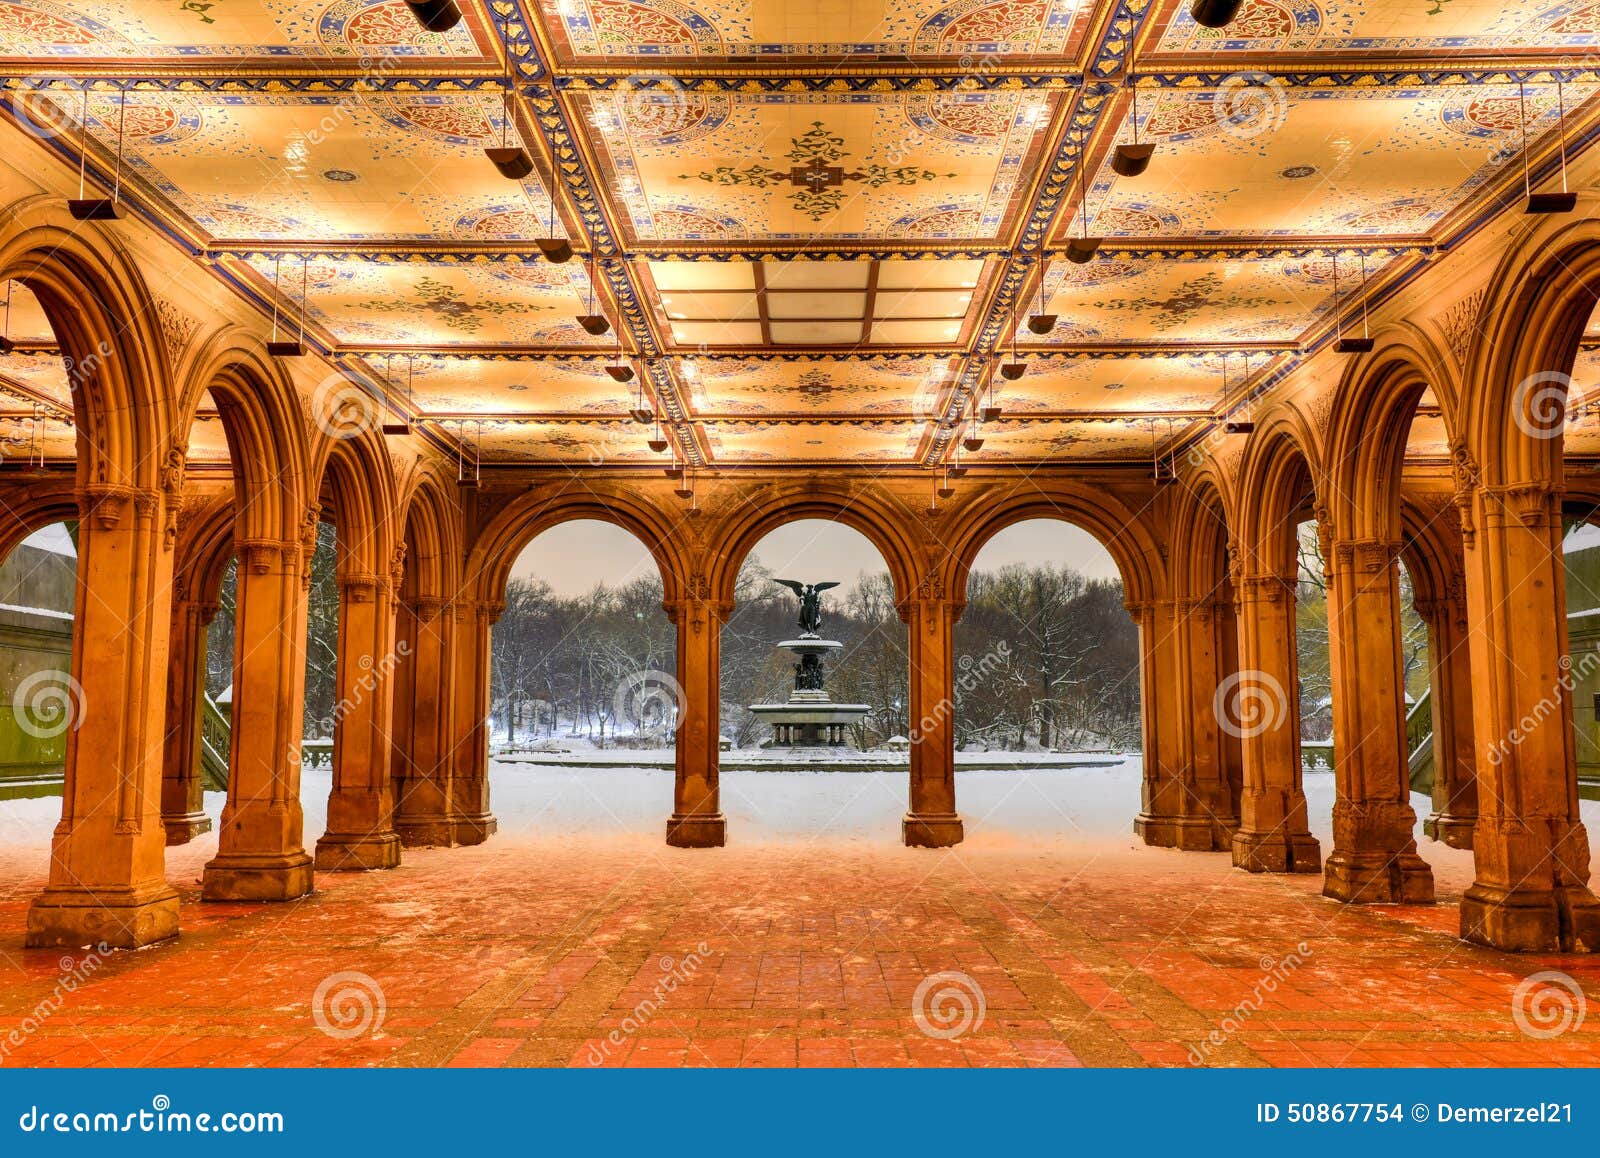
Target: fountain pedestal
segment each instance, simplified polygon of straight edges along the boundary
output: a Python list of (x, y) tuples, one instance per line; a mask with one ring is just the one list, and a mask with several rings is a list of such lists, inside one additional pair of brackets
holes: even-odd
[(797, 639), (783, 641), (778, 645), (799, 657), (795, 667), (795, 686), (786, 703), (749, 705), (749, 710), (767, 722), (772, 728), (772, 747), (805, 748), (850, 746), (849, 729), (871, 711), (870, 705), (833, 703), (825, 688), (822, 656), (843, 648), (841, 642), (804, 635)]

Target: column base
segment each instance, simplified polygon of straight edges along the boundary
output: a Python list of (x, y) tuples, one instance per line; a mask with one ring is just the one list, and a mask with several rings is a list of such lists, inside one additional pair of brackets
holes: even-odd
[(1434, 904), (1435, 896), (1431, 867), (1416, 854), (1346, 853), (1336, 849), (1328, 857), (1323, 895), (1345, 903), (1360, 904)]
[(29, 948), (99, 946), (124, 949), (139, 948), (174, 937), (179, 933), (179, 904), (177, 892), (164, 883), (145, 890), (47, 889), (32, 900), (28, 910), (24, 945)]
[(1425, 835), (1451, 848), (1469, 850), (1473, 848), (1473, 835), (1476, 823), (1475, 818), (1464, 818), (1436, 813), (1426, 818), (1423, 826)]
[(174, 846), (188, 843), (196, 837), (212, 830), (214, 822), (203, 812), (194, 812), (171, 817), (163, 817), (162, 821), (166, 834), (165, 842), (167, 846)]
[(674, 847), (691, 848), (721, 847), (725, 845), (726, 819), (722, 813), (710, 814), (672, 815), (667, 822), (666, 836), (667, 844)]
[(1134, 831), (1147, 846), (1176, 848), (1185, 851), (1225, 851), (1230, 847), (1231, 833), (1237, 825), (1191, 817), (1158, 817), (1140, 814), (1134, 821)]
[(403, 848), (430, 847), (452, 847), (459, 843), (456, 839), (456, 822), (447, 817), (434, 817), (395, 821), (394, 828)]
[(326, 834), (318, 840), (315, 849), (315, 868), (319, 871), (367, 871), (393, 869), (401, 863), (401, 841), (393, 831), (369, 835), (345, 836)]
[(907, 813), (902, 820), (902, 842), (909, 847), (939, 848), (956, 846), (964, 840), (964, 826), (962, 818), (957, 813), (941, 814), (927, 814)]
[(1308, 834), (1262, 834), (1240, 831), (1234, 833), (1231, 842), (1233, 865), (1252, 872), (1283, 873), (1315, 873), (1321, 871), (1320, 845), (1316, 838)]
[(230, 854), (219, 855), (205, 866), (202, 879), (202, 901), (284, 902), (308, 895), (313, 891), (312, 858), (301, 850), (291, 854), (256, 855)]
[(486, 842), (498, 829), (498, 822), (494, 816), (486, 813), (474, 816), (454, 818), (451, 822), (452, 844), (460, 846), (475, 846)]
[(1460, 910), (1460, 935), (1463, 940), (1510, 952), (1600, 952), (1600, 901), (1584, 886), (1555, 889), (1523, 889), (1507, 890), (1475, 883), (1464, 893)]

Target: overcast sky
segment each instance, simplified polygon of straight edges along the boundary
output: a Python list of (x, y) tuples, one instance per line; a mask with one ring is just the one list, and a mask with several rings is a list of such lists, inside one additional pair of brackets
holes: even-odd
[[(655, 565), (642, 544), (626, 531), (605, 522), (582, 520), (561, 524), (536, 538), (512, 566), (513, 577), (536, 577), (548, 582), (558, 596), (580, 596), (601, 582), (615, 586), (651, 572)], [(753, 551), (775, 576), (809, 582), (840, 580), (845, 593), (860, 576), (886, 570), (881, 555), (862, 534), (844, 525), (824, 520), (800, 520), (777, 528), (758, 543)], [(1013, 525), (995, 536), (984, 547), (977, 562), (978, 569), (993, 570), (1011, 563), (1068, 565), (1093, 578), (1115, 578), (1117, 573), (1110, 556), (1094, 537), (1074, 526), (1058, 520), (1037, 520)]]

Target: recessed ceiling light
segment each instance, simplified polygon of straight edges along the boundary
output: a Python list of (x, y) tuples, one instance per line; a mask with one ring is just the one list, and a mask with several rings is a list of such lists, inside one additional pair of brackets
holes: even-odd
[(1280, 172), (1280, 176), (1286, 179), (1294, 180), (1308, 177), (1317, 172), (1316, 167), (1311, 165), (1298, 165), (1286, 168)]
[(358, 175), (354, 172), (344, 169), (332, 168), (323, 171), (321, 175), (330, 182), (347, 183), (358, 181)]

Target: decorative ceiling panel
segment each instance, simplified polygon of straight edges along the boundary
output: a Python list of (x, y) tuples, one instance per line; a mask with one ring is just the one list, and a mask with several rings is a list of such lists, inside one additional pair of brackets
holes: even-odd
[(906, 356), (845, 359), (813, 357), (746, 359), (706, 358), (693, 360), (694, 373), (685, 375), (694, 412), (703, 415), (821, 414), (889, 415), (926, 417), (932, 413), (954, 370), (950, 359)]
[(368, 360), (380, 377), (386, 377), (400, 394), (409, 389), (415, 405), (428, 414), (586, 414), (622, 416), (632, 407), (638, 384), (619, 384), (604, 372), (609, 360), (602, 357), (501, 358), (424, 356), (410, 360), (405, 356), (390, 358), (372, 356)]
[[(974, 464), (1013, 460), (1044, 462), (1061, 459), (1086, 460), (1149, 460), (1152, 455), (1152, 424), (1148, 421), (1088, 419), (1066, 420), (1001, 419), (982, 425), (984, 443), (979, 451), (963, 454), (963, 460)], [(1162, 422), (1156, 425), (1155, 432), (1163, 440), (1186, 430), (1185, 423)]]
[[(1041, 160), (1057, 93), (1032, 91), (807, 93), (669, 91), (651, 95), (625, 90), (581, 90), (570, 94), (597, 157), (602, 187), (630, 245), (751, 241), (785, 243), (818, 241), (958, 243), (992, 241), (1010, 232)], [(820, 175), (815, 186), (793, 183), (804, 170)]]
[(841, 60), (866, 62), (886, 57), (952, 59), (979, 56), (1023, 63), (1043, 57), (1055, 62), (1078, 53), (1091, 4), (1084, 0), (957, 0), (956, 4), (924, 0), (815, 0), (803, 4), (776, 0), (699, 0), (692, 5), (672, 0), (539, 0), (539, 12), (560, 61), (569, 64), (590, 64), (610, 60), (659, 63), (716, 60), (794, 65)]
[[(228, 240), (387, 241), (529, 241), (549, 235), (549, 199), (535, 176), (516, 183), (499, 176), (482, 153), (485, 144), (499, 144), (503, 126), (500, 97), (485, 93), (345, 93), (329, 94), (142, 92), (123, 97), (114, 91), (95, 90), (88, 100), (90, 131), (108, 157), (115, 154), (119, 124), (124, 127), (124, 164), (171, 208), (211, 238)], [(53, 90), (30, 97), (32, 107), (48, 102), (72, 125), (83, 118), (74, 94)]]
[[(1157, 412), (1179, 410), (1208, 410), (1220, 404), (1224, 358), (1220, 353), (1114, 357), (1061, 355), (1027, 356), (1025, 375), (1014, 382), (994, 376), (994, 397), (1005, 412), (1056, 411)], [(1227, 358), (1231, 394), (1245, 381), (1247, 356), (1234, 353)], [(1268, 362), (1267, 356), (1255, 355), (1251, 368), (1259, 372)]]
[(869, 419), (829, 422), (786, 422), (720, 419), (706, 424), (706, 434), (713, 451), (714, 462), (809, 461), (907, 462), (913, 459), (925, 427), (923, 422), (909, 420)]
[[(324, 255), (311, 259), (307, 273), (308, 320), (345, 346), (509, 346), (613, 348), (616, 334), (593, 337), (580, 328), (575, 317), (591, 312), (585, 268), (580, 261), (555, 266), (541, 261), (382, 261)], [(295, 328), (302, 264), (290, 257), (280, 263), (283, 294), (293, 305), (280, 319), (281, 329)], [(257, 280), (269, 287), (273, 283), (275, 259), (257, 254), (250, 263)]]
[(441, 35), (424, 31), (401, 0), (315, 0), (309, 4), (292, 0), (3, 0), (0, 4), (0, 55), (10, 58), (44, 58), (79, 64), (88, 62), (175, 59), (188, 63), (207, 60), (232, 61), (255, 58), (286, 62), (327, 61), (414, 63), (466, 62), (487, 56), (475, 37), (476, 17)]
[[(1091, 235), (1184, 238), (1331, 236), (1370, 237), (1427, 233), (1520, 154), (1522, 122), (1516, 85), (1445, 86), (1428, 88), (1296, 88), (1272, 81), (1222, 89), (1142, 91), (1139, 98), (1139, 140), (1158, 143), (1148, 170), (1138, 177), (1118, 177), (1106, 156), (1090, 191)], [(1554, 85), (1529, 85), (1526, 106), (1530, 139), (1555, 127), (1558, 95)], [(1568, 86), (1566, 100), (1577, 103), (1591, 94), (1593, 86)], [(1081, 219), (1063, 225), (1060, 234), (1081, 230)], [(1132, 139), (1125, 123), (1118, 139)]]
[(1494, 0), (1273, 0), (1245, 0), (1236, 20), (1223, 30), (1200, 27), (1188, 14), (1189, 0), (1168, 0), (1157, 52), (1162, 53), (1287, 53), (1371, 56), (1404, 53), (1418, 54), (1491, 55), (1512, 50), (1562, 52), (1591, 48), (1600, 29), (1600, 6), (1580, 0), (1557, 3), (1508, 4)]
[[(607, 421), (483, 421), (477, 433), (485, 449), (498, 462), (554, 462), (577, 466), (599, 466), (609, 462), (626, 463), (660, 462), (663, 457), (646, 447), (641, 427), (625, 419)], [(454, 424), (446, 423), (443, 428), (453, 436), (459, 435)], [(470, 441), (474, 434), (470, 423), (465, 436)]]
[[(1061, 319), (1043, 345), (1140, 342), (1161, 344), (1263, 342), (1293, 342), (1327, 310), (1332, 304), (1332, 269), (1330, 261), (1299, 258), (1175, 260), (1145, 259), (1123, 261), (1099, 260), (1079, 267), (1064, 261), (1054, 263), (1045, 279), (1049, 310)], [(1041, 342), (1021, 326), (1018, 341)]]

